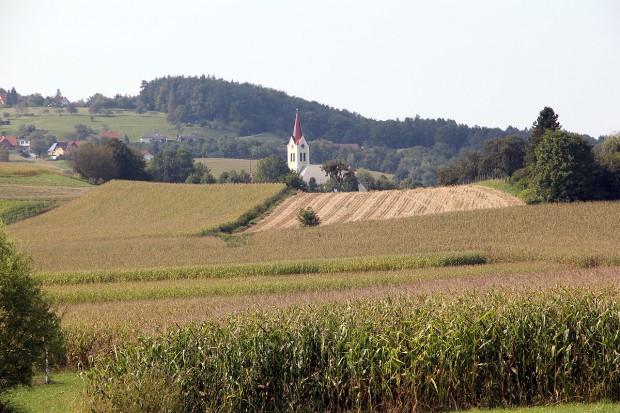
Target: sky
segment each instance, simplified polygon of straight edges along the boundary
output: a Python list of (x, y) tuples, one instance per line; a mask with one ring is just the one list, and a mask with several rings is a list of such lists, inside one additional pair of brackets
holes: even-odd
[(169, 75), (199, 76), (203, 74), (223, 79), (256, 84), (380, 120), (413, 117), (454, 119), (457, 123), (491, 127), (530, 127), (545, 106), (553, 107), (564, 129), (597, 137), (620, 131), (620, 0), (344, 0), (0, 0), (3, 32), (0, 88), (15, 88), (21, 94), (55, 95), (57, 88), (71, 100), (86, 99), (96, 93), (138, 95), (141, 82)]

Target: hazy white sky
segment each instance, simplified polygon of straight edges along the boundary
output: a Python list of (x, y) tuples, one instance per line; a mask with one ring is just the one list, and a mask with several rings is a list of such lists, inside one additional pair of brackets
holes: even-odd
[(52, 96), (58, 88), (72, 101), (100, 92), (109, 97), (117, 93), (137, 95), (141, 81), (169, 75), (211, 75), (228, 80), (254, 83), (378, 119), (391, 119), (419, 115), (425, 118), (449, 118), (465, 124), (504, 128), (510, 125), (521, 128), (529, 127), (544, 106), (552, 106), (566, 130), (598, 136), (620, 130), (620, 0), (375, 0), (294, 0), (0, 0), (3, 63), (0, 69), (0, 87), (17, 89), (20, 94), (39, 93)]

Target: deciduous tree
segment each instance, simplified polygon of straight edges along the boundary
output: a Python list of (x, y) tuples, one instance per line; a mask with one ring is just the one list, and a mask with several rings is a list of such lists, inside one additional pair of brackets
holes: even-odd
[[(47, 348), (49, 354), (55, 352), (62, 346), (62, 337), (59, 318), (51, 311), (50, 305), (44, 298), (40, 285), (30, 274), (29, 260), (21, 253), (16, 250), (13, 243), (7, 238), (3, 226), (0, 226), (0, 393), (18, 385), (30, 385), (33, 375), (33, 366), (44, 359)], [(1, 402), (0, 411), (4, 411)]]
[(89, 142), (80, 145), (73, 158), (73, 165), (75, 172), (79, 174), (84, 178), (90, 181), (97, 182), (105, 182), (118, 177), (118, 168), (114, 158), (114, 154), (111, 148), (107, 146), (96, 146)]
[(554, 202), (572, 201), (593, 199), (597, 195), (598, 189), (598, 172), (591, 147), (587, 140), (579, 135), (550, 129), (543, 134), (541, 140), (535, 149), (536, 161), (532, 170), (532, 182), (537, 195), (545, 201)]
[(257, 161), (255, 180), (258, 182), (281, 182), (285, 176), (291, 172), (284, 158), (276, 155), (272, 155)]

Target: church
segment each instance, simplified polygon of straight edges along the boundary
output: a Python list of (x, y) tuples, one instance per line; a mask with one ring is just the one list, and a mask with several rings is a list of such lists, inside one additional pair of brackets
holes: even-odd
[(297, 110), (292, 135), (289, 140), (287, 146), (287, 157), (288, 167), (293, 171), (297, 172), (307, 184), (311, 178), (315, 178), (317, 185), (323, 185), (330, 179), (322, 170), (320, 165), (310, 163), (310, 148), (306, 140), (303, 135), (299, 114), (299, 110)]

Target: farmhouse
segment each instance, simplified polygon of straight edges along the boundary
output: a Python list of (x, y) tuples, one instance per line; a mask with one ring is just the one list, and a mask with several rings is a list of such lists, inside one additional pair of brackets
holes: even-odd
[(146, 150), (144, 151), (140, 151), (140, 154), (142, 157), (146, 162), (151, 161), (154, 156), (150, 151)]
[(17, 138), (13, 136), (1, 136), (0, 139), (0, 148), (5, 148), (9, 150), (14, 150), (18, 148), (18, 145)]
[(56, 159), (60, 157), (64, 156), (77, 149), (80, 145), (87, 141), (61, 141), (52, 144), (48, 150), (48, 156), (53, 158), (51, 159)]
[(287, 157), (288, 167), (293, 171), (298, 173), (307, 184), (311, 178), (315, 178), (317, 185), (323, 185), (329, 181), (329, 177), (321, 170), (321, 165), (315, 164), (310, 164), (310, 148), (303, 134), (299, 114), (299, 110), (297, 110), (294, 124), (293, 133), (288, 142), (287, 147)]

